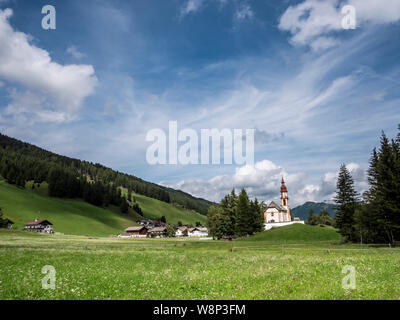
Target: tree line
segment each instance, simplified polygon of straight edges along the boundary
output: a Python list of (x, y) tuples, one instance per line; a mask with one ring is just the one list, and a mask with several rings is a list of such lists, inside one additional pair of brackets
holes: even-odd
[(229, 195), (225, 196), (218, 205), (212, 205), (209, 209), (207, 217), (208, 217), (208, 226), (210, 235), (214, 238), (219, 239), (225, 236), (244, 236), (253, 234), (263, 230), (264, 220), (263, 212), (266, 210), (265, 202), (259, 203), (257, 199), (253, 200), (250, 200), (244, 188), (241, 192), (238, 196), (233, 189)]
[(361, 196), (355, 191), (354, 181), (347, 167), (343, 164), (340, 169), (337, 184), (337, 193), (334, 201), (338, 204), (335, 217), (335, 225), (346, 239), (350, 241), (365, 243), (388, 243), (395, 244), (396, 240), (400, 240), (400, 125), (398, 126), (399, 132), (395, 139), (389, 139), (383, 131), (380, 141), (380, 145), (378, 149), (373, 150), (369, 164), (368, 174), (369, 189)]
[(333, 219), (331, 217), (329, 212), (325, 209), (323, 210), (318, 214), (312, 209), (310, 209), (309, 216), (307, 220), (307, 224), (312, 225), (321, 225), (332, 226), (334, 223)]

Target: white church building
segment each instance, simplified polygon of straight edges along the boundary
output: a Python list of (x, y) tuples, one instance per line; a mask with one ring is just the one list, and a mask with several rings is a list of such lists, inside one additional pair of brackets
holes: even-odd
[(277, 204), (276, 202), (272, 201), (268, 206), (264, 214), (264, 220), (265, 230), (269, 230), (276, 227), (280, 227), (297, 223), (304, 224), (304, 221), (299, 221), (301, 220), (295, 218), (293, 221), (291, 216), (289, 202), (288, 194), (284, 179), (282, 176), (281, 189), (281, 204)]

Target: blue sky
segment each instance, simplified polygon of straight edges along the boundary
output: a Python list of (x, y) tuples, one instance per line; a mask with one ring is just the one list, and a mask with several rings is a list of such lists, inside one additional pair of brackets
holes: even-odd
[[(381, 130), (393, 137), (399, 124), (400, 68), (400, 6), (397, 0), (258, 1), (242, 0), (98, 1), (50, 1), (0, 0), (0, 132), (30, 142), (58, 153), (103, 164), (154, 182), (174, 187), (215, 201), (232, 188), (246, 187), (252, 196), (264, 200), (273, 200), (278, 196), (280, 176), (285, 175), (293, 205), (309, 200), (329, 200), (334, 192), (336, 173), (341, 163), (348, 163), (360, 192), (367, 188), (365, 173), (372, 148), (376, 146)], [(168, 121), (176, 120), (180, 129), (189, 127), (198, 130), (205, 128), (256, 129), (255, 166), (221, 165), (149, 165), (146, 161), (146, 133), (153, 128), (168, 129)], [(348, 4), (355, 7), (357, 15), (357, 29), (343, 30), (341, 8)], [(56, 30), (43, 30), (41, 8), (48, 3), (56, 8)]]

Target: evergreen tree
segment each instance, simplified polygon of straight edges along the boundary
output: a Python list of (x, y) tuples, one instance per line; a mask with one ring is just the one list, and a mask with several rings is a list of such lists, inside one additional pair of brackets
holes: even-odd
[(336, 226), (341, 234), (349, 240), (354, 240), (355, 236), (354, 223), (354, 215), (356, 207), (357, 201), (357, 192), (355, 191), (353, 178), (347, 168), (346, 165), (342, 164), (339, 173), (337, 184), (337, 191), (336, 195), (334, 199), (338, 206), (336, 212), (335, 220)]
[(227, 235), (227, 231), (226, 228), (228, 224), (228, 218), (224, 213), (222, 207), (217, 205), (214, 205), (209, 208), (207, 216), (208, 221), (207, 223), (209, 231), (209, 233), (213, 238), (214, 239), (220, 239), (225, 235)]
[(238, 198), (237, 205), (236, 229), (236, 235), (242, 236), (249, 235), (253, 233), (253, 217), (250, 206), (250, 202), (247, 193), (243, 188)]
[(225, 234), (223, 235), (231, 236), (235, 234), (236, 228), (237, 203), (238, 199), (234, 189), (233, 189), (230, 194), (224, 197), (221, 201), (221, 207), (223, 210), (223, 214), (225, 217), (224, 222), (225, 220)]
[(309, 216), (307, 220), (307, 224), (312, 225), (317, 225), (318, 223), (318, 217), (315, 213), (313, 209), (310, 209), (309, 214)]
[(120, 208), (121, 213), (125, 213), (124, 214), (128, 213), (129, 209), (129, 207), (128, 202), (127, 202), (125, 197), (123, 197), (121, 201)]
[(255, 200), (250, 202), (250, 207), (252, 215), (252, 233), (254, 233), (261, 232), (264, 228), (264, 211), (262, 211), (262, 208), (258, 202), (257, 197)]
[(379, 151), (374, 150), (370, 161), (370, 167), (368, 171), (368, 180), (370, 185), (370, 189), (366, 194), (366, 200), (369, 208), (368, 217), (375, 223), (375, 232), (371, 232), (365, 223), (365, 219), (360, 219), (360, 221), (364, 221), (364, 225), (358, 227), (360, 228), (367, 229), (369, 235), (374, 234), (374, 242), (387, 241), (394, 243), (400, 236), (400, 125), (399, 128), (399, 134), (396, 139), (390, 142), (384, 133), (382, 133)]
[(326, 209), (325, 209), (321, 211), (318, 217), (318, 223), (324, 225), (331, 226), (333, 223), (332, 219), (329, 213)]

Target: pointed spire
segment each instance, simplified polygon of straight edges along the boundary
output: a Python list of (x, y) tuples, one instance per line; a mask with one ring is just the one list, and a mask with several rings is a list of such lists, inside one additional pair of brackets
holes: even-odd
[(282, 183), (281, 181), (282, 184), (281, 189), (281, 193), (286, 192), (287, 192), (287, 190), (283, 176), (282, 177)]

